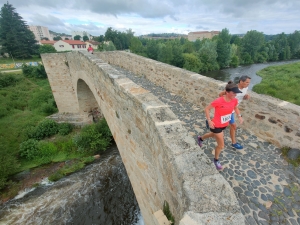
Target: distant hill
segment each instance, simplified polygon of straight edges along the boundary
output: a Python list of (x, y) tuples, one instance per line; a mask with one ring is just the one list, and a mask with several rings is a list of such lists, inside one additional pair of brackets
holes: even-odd
[(72, 36), (70, 34), (60, 33), (59, 33), (49, 30), (49, 33), (54, 35), (57, 36)]

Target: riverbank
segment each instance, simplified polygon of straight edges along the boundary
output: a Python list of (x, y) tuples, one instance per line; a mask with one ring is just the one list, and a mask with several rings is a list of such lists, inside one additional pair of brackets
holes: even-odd
[(272, 66), (289, 64), (297, 62), (300, 62), (300, 60), (287, 60), (289, 61), (273, 62), (263, 63), (257, 64), (253, 64), (245, 66), (240, 66), (236, 68), (229, 68), (217, 71), (212, 71), (204, 73), (202, 73), (202, 75), (216, 79), (222, 81), (227, 82), (230, 80), (237, 82), (240, 76), (245, 75), (251, 77), (251, 82), (249, 86), (249, 90), (252, 90), (253, 86), (260, 83), (262, 79), (261, 77), (257, 75), (257, 72), (267, 67)]
[(253, 89), (256, 93), (268, 95), (282, 100), (290, 102), (297, 105), (300, 105), (300, 92), (295, 90), (300, 90), (300, 62), (297, 62), (285, 65), (281, 65), (271, 66), (257, 72), (258, 75), (262, 77), (261, 83), (255, 85)]

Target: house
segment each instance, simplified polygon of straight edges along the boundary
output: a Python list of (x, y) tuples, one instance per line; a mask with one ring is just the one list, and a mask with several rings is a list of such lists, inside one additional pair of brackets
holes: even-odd
[(53, 46), (57, 41), (41, 40), (39, 42), (40, 45), (48, 44)]
[(60, 51), (65, 51), (82, 50), (86, 50), (87, 48), (87, 47), (86, 43), (78, 40), (58, 40), (54, 45), (55, 49), (59, 52)]
[(188, 35), (188, 40), (191, 41), (196, 41), (198, 39), (202, 40), (202, 39), (206, 38), (210, 39), (214, 36), (219, 34), (221, 32), (219, 31), (198, 31), (196, 32), (189, 32)]
[(90, 40), (89, 40), (85, 42), (87, 47), (87, 49), (90, 44), (93, 49), (97, 49), (99, 47), (97, 46), (101, 44), (101, 43), (96, 41)]

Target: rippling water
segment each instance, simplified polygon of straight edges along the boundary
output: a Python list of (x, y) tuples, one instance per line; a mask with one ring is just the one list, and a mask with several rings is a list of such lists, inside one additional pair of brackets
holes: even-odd
[(232, 80), (236, 82), (237, 83), (239, 79), (239, 77), (243, 75), (247, 75), (251, 78), (251, 82), (249, 86), (249, 90), (252, 90), (253, 86), (261, 82), (262, 78), (256, 74), (256, 72), (269, 66), (280, 65), (292, 63), (297, 62), (299, 62), (300, 60), (288, 60), (290, 61), (275, 62), (256, 64), (254, 64), (246, 66), (240, 66), (236, 68), (230, 68), (217, 71), (209, 71), (211, 72), (202, 73), (202, 75), (213, 78), (217, 80), (223, 81), (228, 82), (226, 81)]
[(0, 208), (0, 224), (10, 225), (11, 224), (39, 224), (43, 225), (47, 224), (86, 225), (92, 224), (109, 225), (144, 225), (143, 220), (128, 177), (120, 156), (115, 146), (103, 154), (97, 162), (90, 165), (81, 171), (71, 175), (51, 185), (42, 185), (33, 191), (18, 199), (11, 200)]

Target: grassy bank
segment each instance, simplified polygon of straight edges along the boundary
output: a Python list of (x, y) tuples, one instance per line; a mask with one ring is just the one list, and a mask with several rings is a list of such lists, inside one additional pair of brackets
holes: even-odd
[[(14, 195), (18, 189), (19, 183), (14, 181), (13, 175), (25, 170), (30, 170), (39, 166), (69, 160), (73, 161), (52, 175), (52, 180), (56, 180), (81, 168), (86, 164), (93, 161), (93, 155), (105, 150), (110, 144), (112, 137), (109, 129), (105, 120), (102, 120), (95, 124), (87, 126), (82, 129), (76, 129), (71, 125), (66, 123), (60, 124), (44, 118), (58, 111), (56, 106), (49, 83), (47, 79), (40, 79), (35, 77), (25, 76), (21, 73), (0, 74), (0, 172), (0, 192), (4, 195)], [(7, 194), (8, 190), (15, 190), (14, 193)]]
[(262, 77), (262, 83), (258, 84), (253, 87), (253, 91), (254, 91), (260, 94), (264, 94), (296, 104), (300, 106), (300, 62), (295, 63), (291, 64), (276, 66), (271, 66), (257, 72), (258, 75)]

